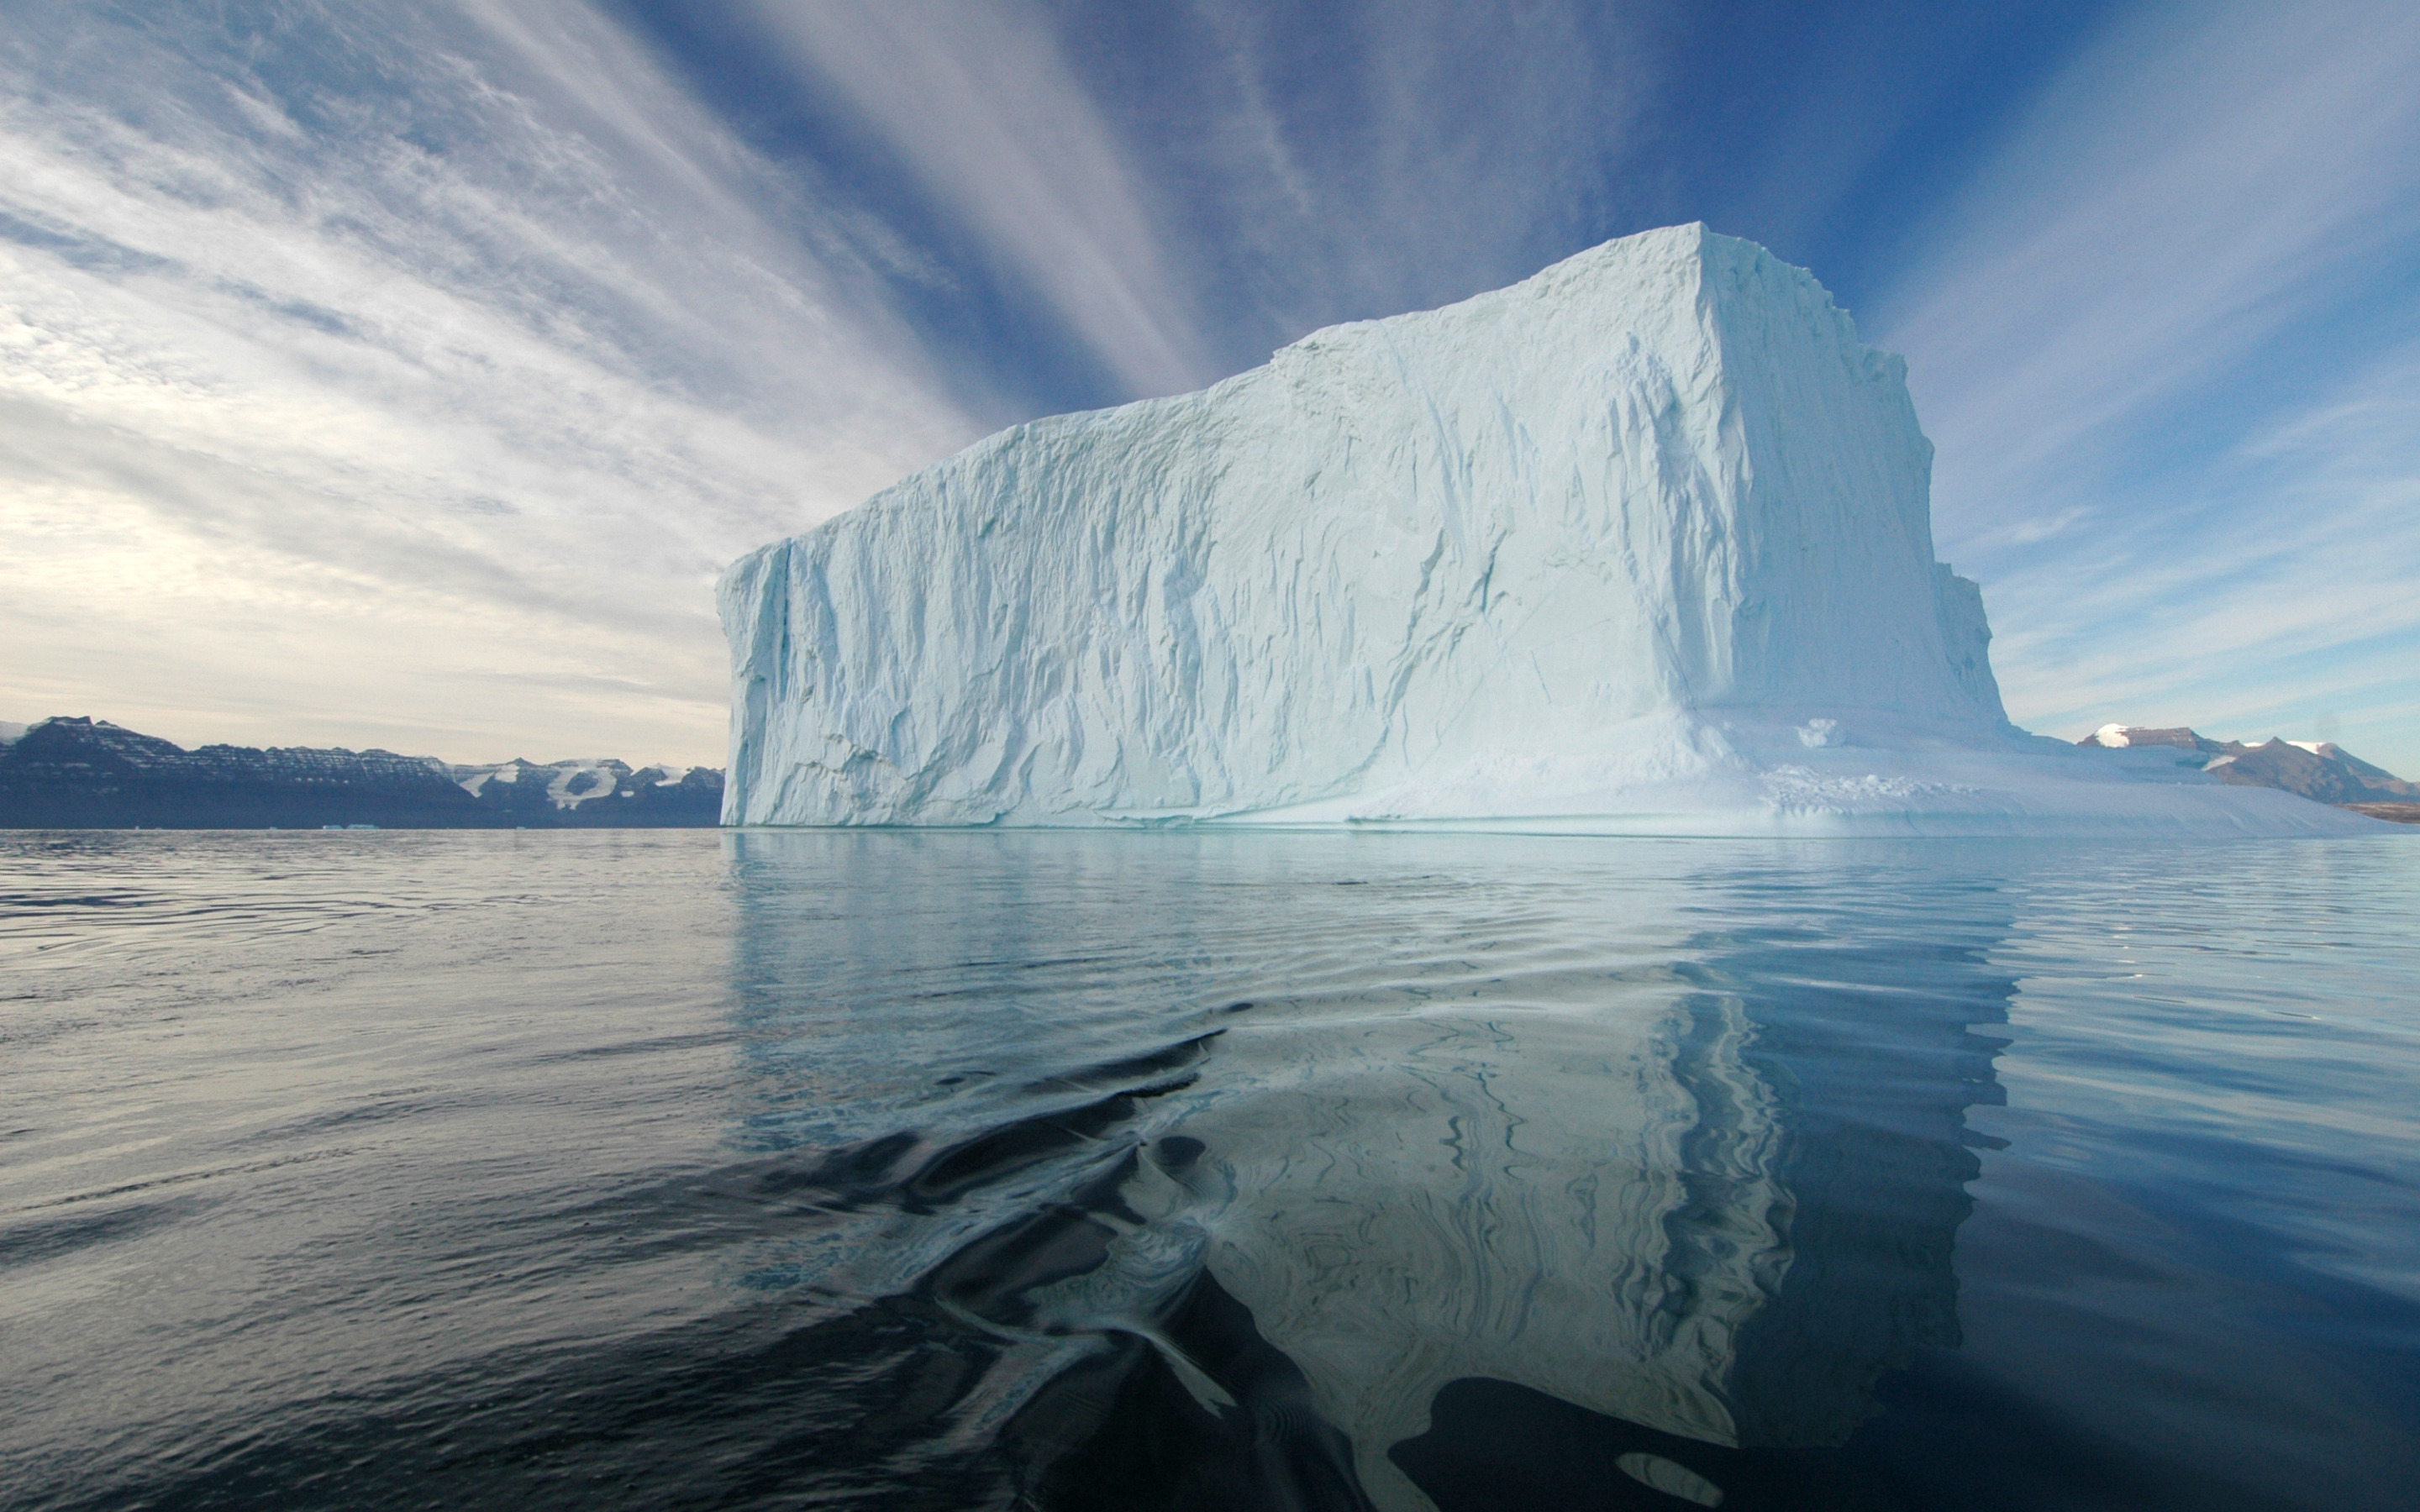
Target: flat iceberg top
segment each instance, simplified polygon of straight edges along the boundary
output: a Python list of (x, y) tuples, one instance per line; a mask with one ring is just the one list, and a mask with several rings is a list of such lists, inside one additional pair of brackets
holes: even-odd
[(1865, 769), (1866, 786), (1823, 776), (1860, 749), (1980, 754), (2014, 748), (1990, 670), (1980, 591), (1934, 560), (1929, 508), (1930, 445), (1918, 430), (1900, 359), (1869, 349), (1815, 279), (1753, 245), (1690, 224), (1607, 241), (1515, 285), (1441, 309), (1322, 330), (1206, 392), (1014, 426), (905, 480), (822, 527), (742, 558), (719, 588), (735, 662), (729, 824), (869, 824), (1443, 821), (1548, 815), (1864, 813), (1933, 803), (1918, 779)]

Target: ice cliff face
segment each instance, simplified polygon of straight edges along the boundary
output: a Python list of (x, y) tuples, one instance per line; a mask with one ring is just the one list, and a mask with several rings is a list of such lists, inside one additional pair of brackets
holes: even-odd
[(1233, 818), (1283, 821), (1604, 813), (1652, 808), (1858, 803), (1900, 779), (1798, 764), (1776, 790), (1773, 755), (1859, 744), (1980, 749), (2008, 740), (1978, 589), (1934, 560), (1929, 512), (1930, 445), (1918, 429), (1899, 358), (1869, 349), (1815, 279), (1751, 244), (1690, 224), (1616, 239), (1457, 306), (1320, 331), (1207, 392), (1017, 425), (907, 479), (824, 526), (741, 559), (719, 588), (736, 671), (726, 824), (1062, 824)]

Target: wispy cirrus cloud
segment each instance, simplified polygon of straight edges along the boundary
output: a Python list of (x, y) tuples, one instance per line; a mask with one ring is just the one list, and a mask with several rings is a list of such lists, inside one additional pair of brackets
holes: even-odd
[(2326, 3), (2163, 7), (2119, 24), (2055, 81), (1996, 162), (1966, 188), (1926, 262), (1878, 312), (1877, 329), (1916, 361), (1928, 424), (1956, 445), (1943, 459), (1940, 513), (1951, 541), (2035, 507), (2138, 439), (2133, 428), (2206, 389), (2224, 386), (2281, 330), (2327, 317), (2392, 265), (2410, 265), (2420, 215), (2420, 96), (2407, 86), (2420, 60), (2420, 14), (2403, 5)]
[(1318, 325), (1435, 306), (1516, 280), (1605, 235), (1610, 184), (1628, 171), (1652, 179), (1655, 170), (1633, 160), (1649, 145), (1640, 122), (1655, 96), (1664, 6), (1478, 5), (1422, 0), (1312, 8), (1199, 0), (1189, 8), (1208, 67), (1198, 69), (1191, 115), (1157, 147), (1160, 159), (1183, 164), (1199, 210), (1185, 238), (1226, 296), (1219, 313), (1259, 337), (1259, 350), (1230, 349), (1247, 362)]
[(816, 89), (837, 92), (994, 256), (1041, 294), (1132, 395), (1182, 392), (1221, 376), (1197, 334), (1200, 315), (1161, 239), (1161, 215), (1112, 130), (1066, 63), (1047, 15), (1016, 0), (899, 0), (880, 6), (760, 4), (755, 14), (763, 33), (788, 53)]
[(1593, 239), (1608, 156), (1633, 146), (1632, 126), (1651, 95), (1644, 19), (1572, 5), (1466, 5), (1411, 0), (1308, 9), (1220, 0), (1141, 10), (1087, 0), (911, 0), (872, 8), (757, 0), (747, 9), (751, 32), (788, 64), (799, 96), (882, 149), (879, 173), (903, 177), (1006, 286), (1030, 293), (1108, 378), (1086, 401), (1106, 402), (1198, 387), (1263, 360), (1271, 348), (1322, 325), (1435, 305), (1514, 280)]
[(2372, 358), (2229, 447), (2209, 471), (2209, 493), (2195, 501), (2192, 520), (2109, 518), (2057, 558), (2012, 574), (1994, 595), (2002, 644), (1994, 649), (2012, 707), (2029, 708), (2041, 726), (2072, 733), (2117, 717), (2146, 724), (2195, 722), (2229, 736), (2333, 737), (2397, 770), (2420, 770), (2412, 733), (2420, 723), (2420, 548), (2411, 526), (2420, 516), (2420, 342)]
[(21, 10), (0, 41), (0, 147), (13, 166), (0, 197), (0, 626), (10, 645), (0, 698), (29, 714), (84, 711), (97, 687), (114, 690), (103, 714), (190, 738), (380, 739), (505, 755), (534, 736), (706, 760), (718, 747), (721, 652), (705, 585), (738, 549), (830, 513), (971, 433), (880, 296), (883, 241), (757, 161), (620, 33), (578, 5), (459, 6), (396, 12), (301, 5), (162, 14), (136, 24), (70, 4)]
[(2405, 522), (2420, 463), (2420, 432), (2375, 402), (2411, 381), (2412, 363), (2379, 320), (2420, 270), (2420, 13), (2404, 5), (2351, 3), (2156, 7), (2123, 18), (2072, 61), (1941, 223), (1928, 255), (1870, 324), (1910, 357), (1921, 412), (1939, 447), (1934, 508), (1944, 549), (1985, 579), (2012, 715), (2052, 728), (2168, 717), (2288, 733), (2344, 710), (2344, 732), (2391, 761), (2420, 766), (2420, 735), (2383, 660), (2420, 650), (2420, 617), (2407, 585), (2420, 579), (2420, 542)]

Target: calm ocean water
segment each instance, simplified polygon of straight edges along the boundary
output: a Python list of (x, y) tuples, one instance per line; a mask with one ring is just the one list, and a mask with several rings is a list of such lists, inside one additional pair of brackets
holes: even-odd
[(1152, 1508), (2369, 1508), (2420, 1504), (2420, 849), (2411, 839), (2267, 844), (1655, 841), (1400, 835), (717, 832), (0, 835), (0, 1504), (20, 1508), (751, 1506)]

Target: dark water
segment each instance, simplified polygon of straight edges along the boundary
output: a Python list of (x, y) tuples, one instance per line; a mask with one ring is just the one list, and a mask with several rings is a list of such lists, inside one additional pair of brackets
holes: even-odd
[(0, 1504), (20, 1507), (1657, 1508), (2368, 1508), (2420, 1504), (2420, 844), (2379, 841), (2146, 845), (1641, 841), (1412, 835), (348, 834), (0, 837)]

